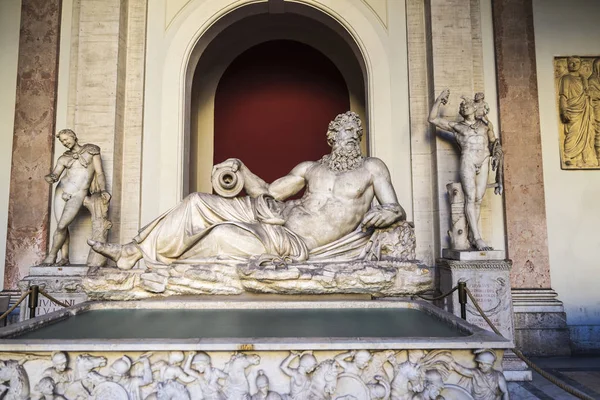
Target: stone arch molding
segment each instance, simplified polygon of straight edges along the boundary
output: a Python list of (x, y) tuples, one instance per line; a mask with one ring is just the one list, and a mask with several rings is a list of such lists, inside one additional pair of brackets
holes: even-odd
[[(181, 200), (184, 192), (186, 156), (185, 158), (186, 132), (190, 129), (185, 117), (189, 101), (193, 71), (189, 66), (195, 66), (200, 56), (195, 49), (206, 39), (204, 46), (219, 32), (210, 28), (226, 20), (227, 24), (220, 29), (258, 11), (250, 11), (251, 6), (264, 5), (262, 13), (268, 10), (267, 1), (241, 0), (227, 3), (222, 0), (192, 0), (181, 10), (165, 32), (163, 23), (155, 25), (163, 16), (158, 9), (149, 9), (144, 130), (141, 223), (146, 223)], [(332, 0), (294, 0), (285, 2), (295, 11), (311, 18), (338, 21), (338, 31), (345, 31), (352, 39), (364, 62), (366, 86), (365, 95), (367, 101), (366, 110), (369, 116), (370, 146), (371, 154), (386, 160), (392, 160), (397, 153), (392, 146), (392, 113), (390, 79), (390, 59), (387, 33), (376, 16), (362, 1)], [(393, 164), (390, 169), (394, 177)]]

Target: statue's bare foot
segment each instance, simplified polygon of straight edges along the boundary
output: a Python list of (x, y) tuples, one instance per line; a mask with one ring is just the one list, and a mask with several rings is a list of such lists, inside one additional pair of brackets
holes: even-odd
[(487, 245), (482, 239), (478, 239), (477, 241), (476, 239), (475, 246), (476, 248), (481, 251), (486, 251), (493, 250), (493, 247)]
[(87, 242), (90, 247), (96, 252), (116, 262), (120, 258), (122, 246), (117, 244), (105, 243), (89, 239), (88, 238)]
[(42, 265), (55, 265), (57, 256), (55, 255), (50, 254), (39, 264)]
[(96, 252), (116, 262), (119, 269), (131, 269), (138, 260), (142, 258), (142, 252), (132, 243), (121, 245), (96, 241), (89, 239), (87, 242), (92, 248)]
[(61, 266), (71, 265), (70, 264), (70, 260), (67, 258), (61, 258), (61, 260), (60, 261), (56, 263), (56, 265)]
[(122, 246), (121, 253), (121, 257), (117, 261), (117, 267), (121, 269), (131, 269), (136, 263), (138, 261), (142, 258), (142, 254), (138, 247), (133, 243), (129, 243)]

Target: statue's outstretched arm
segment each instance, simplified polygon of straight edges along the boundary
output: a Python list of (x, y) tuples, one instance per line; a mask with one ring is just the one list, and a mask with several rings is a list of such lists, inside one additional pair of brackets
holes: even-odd
[(445, 89), (438, 97), (435, 101), (428, 118), (429, 122), (435, 125), (440, 129), (444, 130), (448, 132), (455, 132), (450, 121), (440, 117), (439, 114), (440, 105), (447, 104), (449, 95), (450, 93), (448, 89)]
[(65, 168), (65, 166), (62, 161), (62, 157), (58, 159), (57, 163), (52, 172), (44, 177), (44, 178), (48, 183), (52, 184), (58, 181), (61, 175)]
[(472, 369), (470, 368), (465, 367), (458, 363), (454, 361), (452, 361), (450, 365), (451, 369), (455, 371), (459, 374), (466, 377), (473, 377), (474, 373)]

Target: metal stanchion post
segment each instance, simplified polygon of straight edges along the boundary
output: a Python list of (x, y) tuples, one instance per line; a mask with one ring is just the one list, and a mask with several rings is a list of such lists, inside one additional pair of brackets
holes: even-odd
[(461, 312), (461, 318), (465, 320), (467, 319), (466, 311), (467, 297), (466, 286), (466, 282), (462, 281), (458, 283), (458, 294)]
[(30, 313), (29, 314), (30, 318), (34, 318), (36, 315), (36, 310), (38, 303), (39, 290), (39, 286), (35, 285), (31, 285), (31, 293), (29, 299), (28, 305)]

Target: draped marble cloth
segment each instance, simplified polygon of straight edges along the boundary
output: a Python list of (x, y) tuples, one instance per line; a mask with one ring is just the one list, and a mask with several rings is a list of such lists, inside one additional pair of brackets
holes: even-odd
[[(308, 261), (347, 260), (364, 258), (368, 252), (372, 231), (364, 232), (356, 230), (333, 242), (310, 251), (299, 236), (284, 226), (285, 221), (280, 213), (284, 205), (269, 196), (262, 195), (256, 198), (242, 197), (228, 199), (205, 193), (192, 193), (179, 204), (166, 212), (140, 230), (134, 241), (142, 252), (145, 262), (154, 265), (169, 265), (175, 263), (200, 263), (213, 261), (217, 258), (223, 260), (245, 262), (252, 256), (270, 255), (288, 259), (295, 262)], [(228, 229), (223, 247), (228, 248), (228, 254), (223, 254), (210, 236), (215, 229), (223, 226), (236, 229)], [(265, 249), (259, 254), (245, 252), (244, 246), (236, 247), (236, 242), (249, 239), (257, 239)], [(217, 238), (223, 243), (223, 237)], [(206, 245), (208, 240), (212, 245)]]
[(500, 380), (504, 378), (503, 373), (492, 369), (492, 370), (487, 373), (483, 372), (478, 369), (471, 369), (472, 377), (464, 377), (460, 379), (459, 386), (463, 387), (472, 394), (474, 399), (487, 400), (495, 400), (501, 398), (501, 393), (499, 385)]
[(559, 95), (566, 97), (566, 106), (565, 115), (570, 121), (565, 126), (564, 154), (567, 159), (572, 159), (582, 154), (585, 163), (589, 162), (596, 163), (596, 157), (594, 149), (594, 124), (592, 112), (588, 97), (585, 90), (582, 78), (569, 75), (565, 75), (560, 81)]
[(600, 71), (594, 71), (595, 75), (591, 76), (588, 81), (588, 92), (590, 97), (590, 101), (593, 113), (594, 120), (595, 136), (595, 146), (598, 158), (600, 158)]

